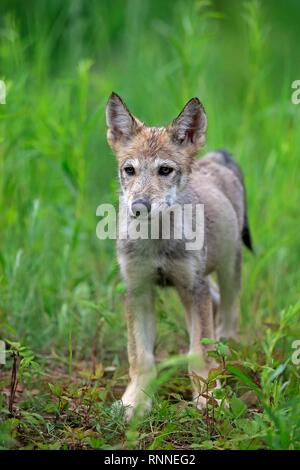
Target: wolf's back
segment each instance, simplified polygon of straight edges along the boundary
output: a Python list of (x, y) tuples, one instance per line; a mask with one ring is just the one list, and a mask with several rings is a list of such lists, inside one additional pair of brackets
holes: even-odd
[(223, 149), (218, 149), (217, 151), (211, 152), (204, 157), (204, 159), (214, 160), (214, 162), (224, 166), (233, 172), (239, 180), (243, 188), (244, 217), (242, 230), (241, 234), (242, 240), (245, 245), (249, 250), (253, 252), (253, 247), (251, 234), (249, 224), (247, 210), (246, 190), (245, 186), (244, 179), (241, 169), (235, 161), (232, 155), (227, 151)]

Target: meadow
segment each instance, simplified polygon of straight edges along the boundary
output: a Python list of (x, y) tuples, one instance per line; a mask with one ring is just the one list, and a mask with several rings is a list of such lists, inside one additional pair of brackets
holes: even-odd
[[(300, 449), (300, 371), (294, 342), (300, 339), (300, 239), (299, 232), (300, 130), (300, 106), (291, 103), (292, 82), (300, 78), (300, 63), (298, 59), (300, 8), (297, 0), (214, 0), (113, 0), (90, 1), (0, 0), (0, 77), (7, 87), (6, 104), (0, 104), (0, 339), (7, 343), (6, 364), (0, 366), (0, 449)], [(119, 275), (113, 240), (99, 241), (96, 236), (96, 207), (103, 202), (117, 203), (117, 165), (106, 141), (105, 108), (108, 97), (113, 90), (120, 94), (138, 117), (151, 125), (165, 125), (175, 117), (189, 98), (196, 96), (203, 102), (208, 116), (208, 138), (204, 151), (222, 147), (231, 151), (243, 169), (246, 181), (250, 223), (255, 249), (254, 255), (244, 250), (240, 342), (215, 343), (213, 352), (221, 365), (217, 373), (222, 379), (222, 387), (215, 396), (223, 402), (219, 408), (212, 400), (205, 413), (196, 410), (190, 402), (190, 389), (185, 357), (188, 342), (182, 306), (172, 290), (158, 291), (157, 306), (158, 337), (156, 347), (159, 375), (154, 385), (154, 409), (150, 414), (126, 424), (122, 415), (110, 404), (121, 395), (127, 380), (126, 332), (123, 314), (124, 286)], [(206, 387), (212, 385), (217, 376), (212, 374)]]

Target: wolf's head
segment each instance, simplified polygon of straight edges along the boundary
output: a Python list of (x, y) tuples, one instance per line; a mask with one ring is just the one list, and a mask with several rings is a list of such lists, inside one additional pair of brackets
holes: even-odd
[(192, 165), (195, 156), (200, 148), (204, 145), (207, 125), (207, 118), (203, 107), (198, 98), (191, 99), (168, 127), (148, 127), (132, 115), (120, 97), (113, 92), (108, 101), (106, 112), (106, 117), (108, 129), (107, 138), (110, 145), (117, 157), (119, 168), (119, 175), (122, 195), (127, 204), (130, 215), (137, 218), (141, 213), (141, 207), (146, 208), (149, 214), (154, 215), (175, 203), (179, 192), (185, 187)]

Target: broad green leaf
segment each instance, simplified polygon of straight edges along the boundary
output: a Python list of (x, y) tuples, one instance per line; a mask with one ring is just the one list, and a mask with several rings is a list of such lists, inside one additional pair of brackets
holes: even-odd
[(246, 405), (240, 398), (236, 397), (232, 397), (230, 401), (230, 406), (233, 413), (236, 418), (242, 416), (247, 409), (247, 407)]

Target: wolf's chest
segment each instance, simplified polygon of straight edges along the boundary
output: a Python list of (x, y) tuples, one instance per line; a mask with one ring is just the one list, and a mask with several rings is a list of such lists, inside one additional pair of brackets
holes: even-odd
[(175, 286), (183, 282), (188, 285), (192, 283), (194, 275), (201, 265), (199, 258), (199, 253), (186, 251), (183, 241), (167, 240), (136, 240), (128, 242), (121, 251), (123, 255), (120, 261), (127, 266), (126, 272), (129, 277), (144, 279), (153, 283), (158, 286), (162, 287)]

